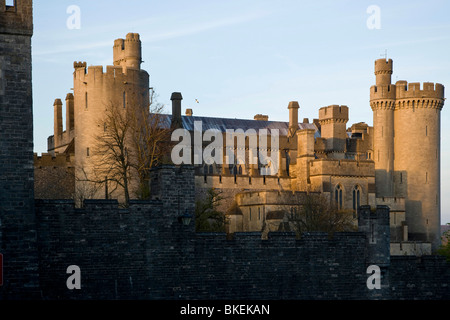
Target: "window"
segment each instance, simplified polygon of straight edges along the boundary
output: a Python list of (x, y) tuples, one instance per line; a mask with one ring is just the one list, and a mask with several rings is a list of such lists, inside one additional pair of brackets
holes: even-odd
[(88, 107), (88, 94), (86, 91), (85, 96), (85, 108), (87, 111)]
[(126, 106), (126, 93), (124, 90), (123, 95), (123, 107), (125, 110)]
[(251, 222), (252, 219), (251, 206), (249, 209), (249, 219)]
[(15, 0), (6, 0), (6, 7), (15, 7)]
[(90, 155), (90, 151), (89, 147), (87, 147), (86, 152), (86, 156), (89, 157)]
[(343, 189), (341, 185), (339, 184), (338, 184), (335, 189), (335, 201), (339, 210), (343, 208)]
[(357, 185), (356, 185), (353, 190), (353, 209), (355, 213), (357, 213), (360, 206), (361, 192), (361, 188)]

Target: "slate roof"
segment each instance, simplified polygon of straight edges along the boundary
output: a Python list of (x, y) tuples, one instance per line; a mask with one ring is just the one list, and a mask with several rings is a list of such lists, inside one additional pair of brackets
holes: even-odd
[[(194, 131), (194, 121), (201, 121), (202, 127), (202, 132), (211, 129), (215, 129), (225, 133), (227, 129), (242, 129), (244, 132), (249, 129), (253, 129), (258, 132), (259, 129), (268, 129), (269, 135), (272, 129), (279, 129), (279, 136), (285, 136), (288, 134), (289, 122), (275, 121), (269, 121), (246, 119), (226, 118), (195, 116), (182, 116), (182, 126), (189, 131)], [(320, 132), (314, 123), (299, 123), (299, 129), (315, 129), (315, 138), (320, 137)], [(171, 115), (165, 114), (165, 118), (164, 120), (165, 126), (170, 127), (171, 119)]]

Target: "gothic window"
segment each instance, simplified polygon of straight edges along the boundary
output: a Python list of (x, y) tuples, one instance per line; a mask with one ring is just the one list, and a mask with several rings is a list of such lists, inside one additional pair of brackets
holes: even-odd
[(357, 185), (356, 185), (353, 190), (353, 209), (355, 213), (356, 213), (360, 205), (361, 193), (361, 188)]
[(339, 183), (335, 188), (335, 201), (337, 206), (339, 210), (343, 208), (343, 189), (341, 185)]

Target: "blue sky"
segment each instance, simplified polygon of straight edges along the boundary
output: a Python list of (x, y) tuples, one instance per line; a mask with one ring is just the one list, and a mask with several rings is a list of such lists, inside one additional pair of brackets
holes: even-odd
[[(374, 60), (383, 57), (385, 53), (394, 60), (393, 82), (404, 80), (411, 82), (438, 82), (450, 89), (450, 2), (445, 0), (415, 1), (355, 1), (336, 0), (332, 1), (198, 0), (185, 1), (109, 0), (83, 1), (34, 1), (33, 71), (34, 121), (35, 153), (46, 152), (47, 137), (53, 134), (53, 102), (55, 98), (63, 99), (73, 86), (73, 61), (86, 61), (88, 65), (111, 65), (113, 40), (124, 37), (129, 31), (141, 34), (144, 62), (141, 67), (149, 72), (151, 85), (159, 96), (158, 101), (166, 105), (170, 113), (170, 94), (178, 90), (183, 96), (183, 109), (192, 108), (195, 115), (252, 119), (256, 113), (268, 114), (270, 120), (288, 121), (288, 102), (294, 100), (300, 103), (299, 118), (318, 118), (318, 108), (333, 104), (347, 105), (350, 109), (349, 125), (362, 121), (372, 125), (372, 112), (369, 105), (369, 88), (376, 81), (373, 72)], [(442, 141), (441, 176), (442, 224), (450, 222), (450, 118), (447, 104), (441, 114)], [(80, 29), (68, 29), (66, 22), (71, 16), (66, 9), (73, 4), (80, 8)], [(366, 23), (373, 13), (366, 11), (371, 4), (380, 8), (380, 29), (369, 29)]]

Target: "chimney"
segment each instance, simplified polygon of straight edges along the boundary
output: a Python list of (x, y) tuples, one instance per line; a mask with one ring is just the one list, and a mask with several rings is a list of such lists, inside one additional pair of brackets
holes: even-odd
[(269, 115), (257, 114), (254, 116), (254, 120), (263, 121), (268, 121), (269, 117), (267, 116)]
[(193, 114), (193, 110), (189, 108), (185, 111), (186, 116), (192, 116)]
[(299, 105), (297, 101), (291, 101), (288, 106), (289, 112), (289, 135), (292, 137), (298, 129), (299, 128), (298, 123), (298, 113)]
[(62, 116), (62, 103), (61, 99), (55, 99), (54, 104), (54, 146), (55, 148), (59, 146), (61, 141), (60, 140), (63, 131)]
[(172, 104), (172, 113), (171, 128), (175, 129), (178, 128), (182, 128), (181, 111), (181, 104), (182, 96), (180, 92), (173, 92), (171, 96)]
[(74, 129), (74, 97), (72, 93), (68, 93), (66, 97), (66, 131), (69, 132)]

